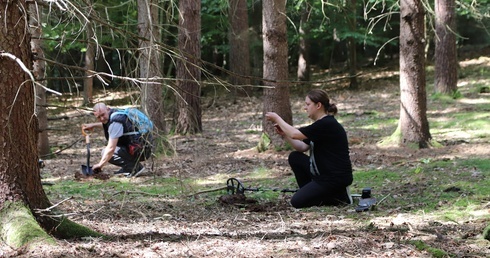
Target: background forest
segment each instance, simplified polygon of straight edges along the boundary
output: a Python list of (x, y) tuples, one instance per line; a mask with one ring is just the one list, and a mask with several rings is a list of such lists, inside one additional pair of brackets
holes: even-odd
[[(490, 162), (490, 89), (490, 0), (443, 0), (429, 1), (407, 0), (252, 1), (238, 0), (149, 0), (127, 1), (112, 0), (34, 1), (16, 0), (1, 4), (0, 13), (6, 14), (0, 29), (0, 85), (2, 89), (2, 129), (2, 158), (0, 162), (1, 237), (0, 256), (5, 257), (308, 257), (370, 256), (385, 257), (486, 257), (490, 254)], [(266, 190), (272, 187), (296, 188), (286, 158), (291, 148), (272, 133), (272, 126), (264, 121), (263, 112), (274, 110), (296, 127), (310, 123), (302, 111), (304, 95), (311, 88), (325, 88), (340, 110), (338, 118), (348, 132), (355, 178), (351, 190), (356, 193), (370, 186), (379, 204), (369, 212), (356, 213), (353, 207), (318, 207), (301, 210), (292, 209), (288, 202), (291, 194)], [(80, 124), (95, 121), (90, 108), (100, 100), (112, 107), (138, 106), (155, 121), (158, 142), (153, 159), (145, 163), (150, 172), (142, 177), (129, 179), (112, 175), (110, 166), (101, 177), (80, 176), (80, 165), (86, 162), (87, 149), (80, 130)], [(244, 199), (226, 193), (226, 180), (233, 177), (242, 180), (247, 187), (257, 187), (265, 191), (247, 192)], [(92, 160), (99, 159), (98, 155), (105, 144), (102, 133), (91, 134)], [(417, 115), (409, 123), (401, 106)], [(416, 101), (407, 103), (407, 91)], [(422, 128), (414, 134), (406, 128)], [(35, 109), (37, 121), (30, 119)]]

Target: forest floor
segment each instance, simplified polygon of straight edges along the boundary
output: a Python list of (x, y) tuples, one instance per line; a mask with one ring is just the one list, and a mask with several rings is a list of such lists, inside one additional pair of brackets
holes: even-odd
[[(481, 239), (481, 232), (490, 222), (490, 198), (485, 201), (463, 220), (445, 220), (421, 209), (385, 208), (381, 202), (376, 211), (356, 213), (353, 206), (324, 208), (318, 207), (300, 210), (294, 209), (288, 203), (291, 193), (280, 194), (277, 199), (254, 205), (226, 205), (218, 202), (218, 196), (227, 192), (191, 195), (201, 190), (223, 187), (228, 177), (242, 178), (248, 186), (257, 170), (264, 169), (268, 177), (277, 178), (278, 182), (292, 177), (287, 161), (288, 151), (258, 153), (255, 148), (260, 138), (262, 115), (261, 97), (239, 98), (234, 105), (225, 94), (205, 96), (207, 104), (212, 98), (213, 104), (203, 110), (203, 133), (195, 136), (168, 136), (177, 153), (170, 157), (161, 156), (145, 163), (148, 168), (154, 167), (146, 176), (130, 179), (114, 176), (106, 180), (115, 184), (128, 183), (136, 187), (153, 186), (160, 178), (173, 179), (172, 191), (181, 195), (153, 195), (129, 188), (118, 192), (107, 183), (94, 198), (79, 198), (75, 195), (53, 194), (48, 184), (44, 187), (53, 203), (61, 202), (59, 208), (73, 220), (111, 237), (110, 239), (92, 238), (73, 240), (58, 240), (58, 246), (43, 246), (31, 251), (1, 246), (0, 256), (43, 257), (430, 257), (435, 254), (416, 247), (414, 241), (419, 240), (456, 257), (490, 257), (490, 242)], [(445, 143), (443, 147), (420, 150), (401, 148), (379, 148), (376, 143), (393, 132), (396, 126), (367, 131), (344, 122), (351, 144), (351, 157), (355, 171), (379, 169), (394, 171), (427, 158), (437, 159), (474, 158), (488, 159), (490, 155), (490, 138), (467, 139), (453, 134), (438, 134), (437, 141)], [(80, 125), (95, 119), (85, 110), (63, 113), (70, 118), (50, 121), (50, 144), (63, 149), (54, 158), (45, 160), (45, 166), (41, 171), (43, 179), (56, 184), (68, 180), (88, 186), (98, 186), (97, 179), (75, 180), (75, 175), (86, 161), (86, 146), (81, 136)], [(383, 112), (393, 119), (397, 120), (399, 112), (398, 73), (384, 70), (361, 75), (362, 88), (356, 92), (342, 89), (330, 92), (331, 98), (339, 106), (339, 120), (343, 120), (343, 114), (352, 114), (358, 119), (371, 112)], [(440, 110), (429, 105), (429, 121), (434, 117), (467, 108), (473, 103), (489, 103), (490, 93), (466, 93), (448, 110)], [(303, 110), (304, 92), (291, 95), (294, 122), (297, 126), (309, 123)], [(102, 133), (93, 133), (91, 146), (92, 162), (98, 161), (104, 143)], [(490, 57), (461, 61), (462, 67), (474, 65), (490, 70)], [(391, 182), (380, 189), (373, 189), (375, 195), (403, 188), (402, 182)], [(462, 78), (459, 83), (462, 92), (473, 83), (475, 78)], [(188, 179), (200, 180), (204, 186), (199, 188), (188, 183)], [(110, 93), (105, 100), (117, 98), (115, 93)], [(353, 188), (356, 192), (364, 186), (354, 184)], [(118, 168), (109, 166), (105, 169), (110, 172)]]

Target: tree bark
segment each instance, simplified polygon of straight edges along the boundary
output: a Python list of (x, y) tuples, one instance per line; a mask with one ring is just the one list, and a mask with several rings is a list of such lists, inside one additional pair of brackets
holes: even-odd
[(311, 9), (310, 5), (306, 0), (303, 4), (303, 7), (300, 20), (299, 33), (300, 36), (299, 41), (299, 53), (298, 62), (297, 77), (299, 81), (310, 81), (310, 73), (309, 42), (308, 38), (309, 32), (308, 23), (308, 19)]
[(28, 15), (25, 11), (29, 9), (25, 0), (11, 0), (8, 5), (0, 4), (0, 11), (2, 18), (0, 25), (0, 70), (0, 111), (0, 125), (0, 166), (0, 238), (7, 240), (8, 244), (16, 247), (29, 246), (32, 242), (42, 241), (50, 237), (34, 227), (37, 223), (50, 233), (57, 236), (63, 236), (67, 232), (63, 230), (68, 221), (64, 218), (58, 221), (49, 216), (41, 216), (36, 210), (48, 208), (50, 203), (42, 187), (38, 162), (37, 142), (38, 138), (38, 122), (35, 114), (33, 76), (30, 72), (32, 68), (32, 54), (30, 46), (30, 34), (27, 27)]
[[(46, 85), (44, 80), (46, 68), (46, 62), (42, 60), (44, 57), (44, 52), (42, 48), (42, 39), (41, 41), (42, 31), (41, 20), (43, 11), (41, 6), (31, 4), (29, 7), (30, 17), (29, 21), (30, 27), (30, 31), (32, 36), (31, 43), (31, 50), (36, 58), (33, 63), (33, 74), (36, 80), (39, 80), (45, 87)], [(38, 152), (40, 156), (46, 156), (50, 154), (50, 149), (48, 133), (48, 120), (46, 106), (47, 102), (46, 97), (46, 91), (41, 85), (36, 85), (36, 112), (39, 124), (39, 131)]]
[(426, 114), (427, 110), (426, 89), (426, 83), (424, 49), (425, 42), (424, 35), (424, 8), (421, 0), (400, 0), (400, 7), (401, 11), (400, 28), (400, 99), (401, 97), (399, 128), (401, 133), (401, 139), (400, 144), (405, 145), (414, 145), (419, 148), (426, 148), (430, 146), (431, 136), (429, 130), (429, 125)]
[(231, 74), (230, 77), (230, 83), (235, 86), (235, 94), (241, 92), (245, 93), (245, 95), (251, 94), (250, 65), (249, 33), (247, 5), (246, 0), (229, 0), (229, 15), (228, 15), (230, 24), (229, 41), (230, 50), (229, 55), (229, 62)]
[(85, 77), (83, 80), (83, 104), (85, 105), (93, 103), (94, 93), (94, 77), (92, 77), (92, 71), (94, 71), (95, 66), (94, 62), (95, 58), (95, 47), (92, 41), (93, 36), (94, 38), (94, 33), (92, 25), (89, 21), (86, 27), (87, 27), (86, 31), (87, 35), (87, 49), (85, 52)]
[[(85, 62), (85, 77), (83, 81), (84, 85), (83, 98), (83, 104), (85, 105), (93, 103), (93, 82), (92, 71), (94, 71), (95, 63), (94, 65), (95, 55), (95, 46), (93, 41), (94, 33), (92, 24), (89, 20), (86, 25), (87, 48), (85, 54), (84, 58)], [(87, 4), (91, 6), (91, 0), (87, 0)]]
[(161, 33), (158, 26), (159, 22), (158, 7), (158, 2), (155, 0), (138, 0), (138, 26), (140, 39), (139, 42), (140, 53), (139, 60), (139, 69), (140, 77), (143, 82), (141, 85), (141, 104), (142, 108), (153, 122), (155, 126), (157, 135), (160, 132), (164, 133), (166, 129), (164, 113), (163, 94), (161, 62), (161, 56), (156, 43), (160, 40)]
[(176, 73), (177, 79), (177, 88), (178, 94), (176, 98), (177, 106), (177, 114), (175, 132), (182, 134), (193, 134), (202, 132), (201, 109), (200, 99), (201, 87), (200, 83), (201, 79), (201, 67), (200, 63), (201, 55), (200, 47), (201, 27), (200, 17), (201, 1), (185, 0), (180, 0), (179, 5), (180, 15), (179, 19), (178, 36), (178, 47), (180, 52), (180, 56), (177, 61), (177, 69)]
[(288, 55), (286, 25), (286, 15), (285, 0), (263, 0), (263, 41), (264, 60), (263, 71), (264, 85), (269, 87), (264, 88), (264, 99), (263, 110), (264, 114), (262, 123), (264, 132), (270, 136), (272, 147), (280, 148), (285, 147), (285, 143), (284, 139), (275, 133), (273, 125), (265, 119), (265, 113), (271, 111), (275, 112), (283, 118), (287, 123), (292, 124), (292, 115), (290, 102), (288, 78)]
[(436, 18), (435, 28), (436, 32), (435, 39), (435, 93), (452, 94), (457, 90), (457, 61), (456, 38), (456, 23), (455, 0), (435, 0), (435, 10)]
[[(349, 54), (348, 59), (349, 68), (350, 82), (349, 88), (353, 90), (358, 89), (359, 85), (358, 84), (357, 77), (355, 76), (357, 73), (357, 56), (356, 41), (355, 37), (351, 36), (348, 39)], [(357, 14), (356, 10), (357, 6), (357, 0), (350, 0), (347, 2), (349, 14), (347, 18), (349, 27), (350, 33), (355, 33), (357, 28), (356, 24), (357, 22)]]

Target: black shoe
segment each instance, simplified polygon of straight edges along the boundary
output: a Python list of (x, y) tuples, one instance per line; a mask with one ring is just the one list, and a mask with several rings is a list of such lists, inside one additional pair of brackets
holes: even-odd
[(123, 171), (125, 170), (122, 168), (117, 171), (113, 173), (116, 175), (121, 175), (126, 176), (130, 175), (130, 172)]
[(141, 175), (145, 170), (145, 167), (142, 165), (140, 164), (139, 163), (135, 169), (134, 168), (131, 174), (127, 175), (127, 177), (137, 177)]

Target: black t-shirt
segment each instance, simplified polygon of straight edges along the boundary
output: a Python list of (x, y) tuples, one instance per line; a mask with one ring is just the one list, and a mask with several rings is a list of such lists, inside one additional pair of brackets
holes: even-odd
[(335, 182), (346, 186), (351, 184), (353, 179), (352, 172), (352, 167), (350, 159), (347, 135), (342, 125), (336, 120), (334, 116), (326, 116), (307, 126), (298, 129), (308, 138), (303, 141), (312, 147), (311, 141), (313, 144), (313, 153), (320, 176), (313, 176), (313, 179), (320, 182), (323, 181), (327, 181), (331, 183)]

